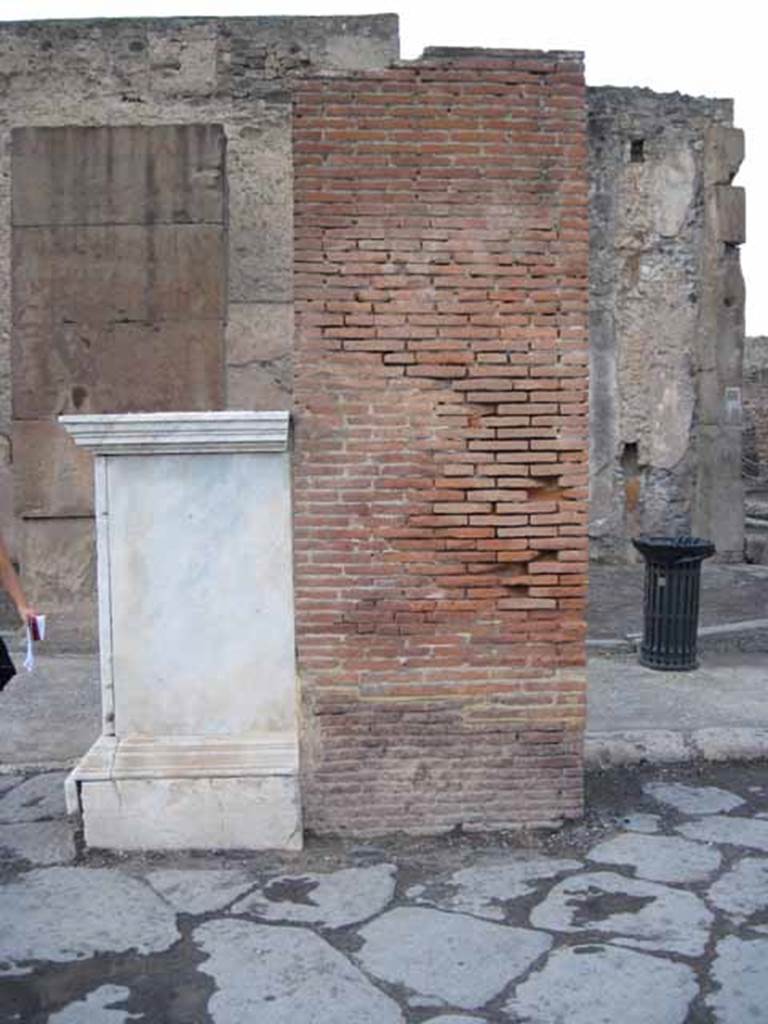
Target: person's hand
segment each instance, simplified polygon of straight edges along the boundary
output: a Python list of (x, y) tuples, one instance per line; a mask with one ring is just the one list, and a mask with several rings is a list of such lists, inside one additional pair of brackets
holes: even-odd
[(32, 620), (37, 616), (38, 612), (33, 608), (25, 604), (17, 605), (17, 611), (24, 626), (30, 625)]

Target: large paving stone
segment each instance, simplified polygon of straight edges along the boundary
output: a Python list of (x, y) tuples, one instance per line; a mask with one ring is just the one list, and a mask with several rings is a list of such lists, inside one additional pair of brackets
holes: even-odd
[(625, 865), (635, 868), (638, 877), (669, 883), (687, 883), (705, 880), (721, 866), (721, 854), (712, 848), (677, 837), (625, 833), (599, 844), (589, 852), (588, 859), (601, 863)]
[(768, 910), (768, 859), (747, 857), (737, 862), (730, 871), (726, 873), (711, 886), (708, 893), (709, 902), (739, 920), (745, 920), (756, 912)]
[(0, 776), (0, 797), (1, 797), (13, 788), (23, 781), (23, 777), (19, 775), (7, 775), (3, 776)]
[(214, 978), (218, 990), (209, 1000), (208, 1010), (215, 1024), (244, 1024), (247, 1020), (265, 1024), (318, 1024), (331, 1021), (335, 1024), (402, 1024), (403, 1018), (396, 1003), (373, 986), (362, 973), (320, 937), (301, 928), (258, 925), (246, 921), (224, 920), (205, 923), (193, 933), (193, 940), (209, 957), (198, 969)]
[(469, 916), (419, 908), (399, 908), (385, 914), (364, 927), (360, 932), (365, 944), (356, 956), (367, 971), (391, 984), (401, 985), (446, 1004), (468, 1009), (478, 1009), (499, 993), (506, 985), (524, 972), (552, 946), (551, 936), (525, 929), (507, 927), (478, 920)]
[[(574, 860), (532, 856), (528, 858), (493, 864), (480, 865), (460, 870), (451, 875), (447, 883), (439, 882), (434, 885), (414, 887), (407, 894), (418, 903), (432, 905), (448, 911), (456, 911), (503, 922), (506, 916), (506, 903), (535, 891), (537, 883), (563, 873), (577, 871), (584, 865)], [(454, 891), (445, 893), (446, 886)]]
[(739, 817), (712, 816), (695, 821), (687, 822), (677, 827), (677, 831), (689, 838), (707, 842), (752, 848), (768, 852), (768, 821)]
[(149, 873), (145, 878), (151, 887), (179, 912), (196, 915), (220, 910), (243, 894), (254, 885), (253, 879), (245, 871), (231, 870), (187, 870), (165, 869)]
[(684, 1024), (691, 1002), (697, 994), (696, 978), (691, 968), (645, 954), (603, 945), (591, 945), (558, 950), (550, 956), (545, 966), (518, 986), (504, 1008), (514, 1020), (524, 1021), (528, 1024), (628, 1024), (647, 1024), (652, 1021), (668, 1024)]
[(697, 787), (675, 782), (651, 782), (643, 785), (643, 791), (658, 802), (671, 806), (682, 813), (694, 815), (715, 814), (729, 811), (746, 803), (740, 796), (716, 787)]
[(61, 1010), (48, 1018), (48, 1024), (126, 1024), (130, 1021), (136, 1020), (139, 1015), (133, 1014), (128, 1015), (125, 1011), (115, 1007), (116, 1003), (124, 1002), (131, 993), (127, 987), (109, 984), (101, 986), (87, 994), (83, 999), (70, 1003)]
[(363, 921), (384, 909), (394, 896), (396, 868), (388, 863), (366, 867), (349, 868), (326, 874), (312, 874), (277, 877), (258, 891), (241, 900), (230, 909), (233, 914), (252, 914), (269, 921), (282, 921), (300, 924), (314, 924), (329, 928), (337, 928)]
[(65, 774), (60, 772), (50, 772), (34, 776), (17, 786), (0, 799), (0, 823), (31, 822), (54, 817), (63, 817), (66, 813), (64, 794), (64, 784)]
[(730, 936), (719, 942), (716, 949), (716, 956), (710, 972), (712, 980), (718, 988), (706, 998), (706, 1003), (714, 1012), (717, 1024), (756, 1024), (765, 1020), (768, 1003), (768, 939), (758, 939), (749, 941)]
[(71, 862), (76, 854), (71, 825), (67, 819), (62, 818), (51, 821), (18, 823), (11, 825), (0, 825), (0, 848), (8, 851), (15, 858), (19, 858), (41, 866)]
[(476, 1017), (471, 1017), (464, 1015), (442, 1015), (431, 1018), (422, 1024), (486, 1024), (483, 1019)]
[(640, 812), (631, 813), (622, 819), (621, 823), (627, 830), (631, 831), (651, 834), (659, 832), (660, 824), (660, 819), (658, 815), (651, 814)]
[(0, 890), (0, 970), (5, 973), (16, 973), (27, 960), (65, 962), (106, 952), (121, 952), (135, 949), (138, 953), (145, 954), (167, 949), (179, 938), (175, 923), (175, 912), (145, 884), (116, 870), (57, 867), (32, 871)]
[(676, 890), (654, 883), (630, 879), (608, 872), (595, 872), (572, 877), (556, 885), (545, 900), (532, 911), (530, 919), (533, 927), (568, 933), (594, 933), (609, 936), (614, 943), (651, 951), (669, 951), (691, 956), (700, 956), (706, 947), (713, 916), (700, 899), (692, 893)]

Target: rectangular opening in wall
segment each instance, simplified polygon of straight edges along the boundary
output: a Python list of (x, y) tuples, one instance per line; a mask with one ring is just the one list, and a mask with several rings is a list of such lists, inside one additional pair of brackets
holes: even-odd
[(630, 143), (630, 162), (637, 163), (644, 162), (645, 158), (644, 151), (644, 139), (640, 138), (641, 139), (632, 139)]

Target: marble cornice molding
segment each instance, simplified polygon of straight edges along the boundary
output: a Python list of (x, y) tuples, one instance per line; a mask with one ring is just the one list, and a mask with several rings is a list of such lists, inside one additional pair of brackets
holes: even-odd
[(217, 411), (213, 412), (174, 412), (72, 415), (60, 416), (58, 421), (69, 433), (76, 444), (100, 455), (171, 454), (201, 454), (221, 452), (283, 452), (288, 448), (290, 413), (286, 411)]

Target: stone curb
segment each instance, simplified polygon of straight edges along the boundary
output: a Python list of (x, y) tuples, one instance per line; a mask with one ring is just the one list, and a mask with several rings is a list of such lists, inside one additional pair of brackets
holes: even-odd
[(719, 762), (728, 761), (756, 761), (768, 759), (768, 728), (713, 727), (684, 731), (653, 729), (587, 733), (585, 740), (585, 768), (596, 769), (646, 764), (676, 764), (703, 761)]
[[(648, 764), (678, 764), (705, 761), (715, 762), (768, 760), (768, 728), (736, 727), (711, 727), (694, 730), (681, 731), (658, 729), (588, 732), (585, 736), (585, 767), (589, 770)], [(0, 764), (0, 778), (4, 775), (72, 769), (74, 761), (55, 761)]]

